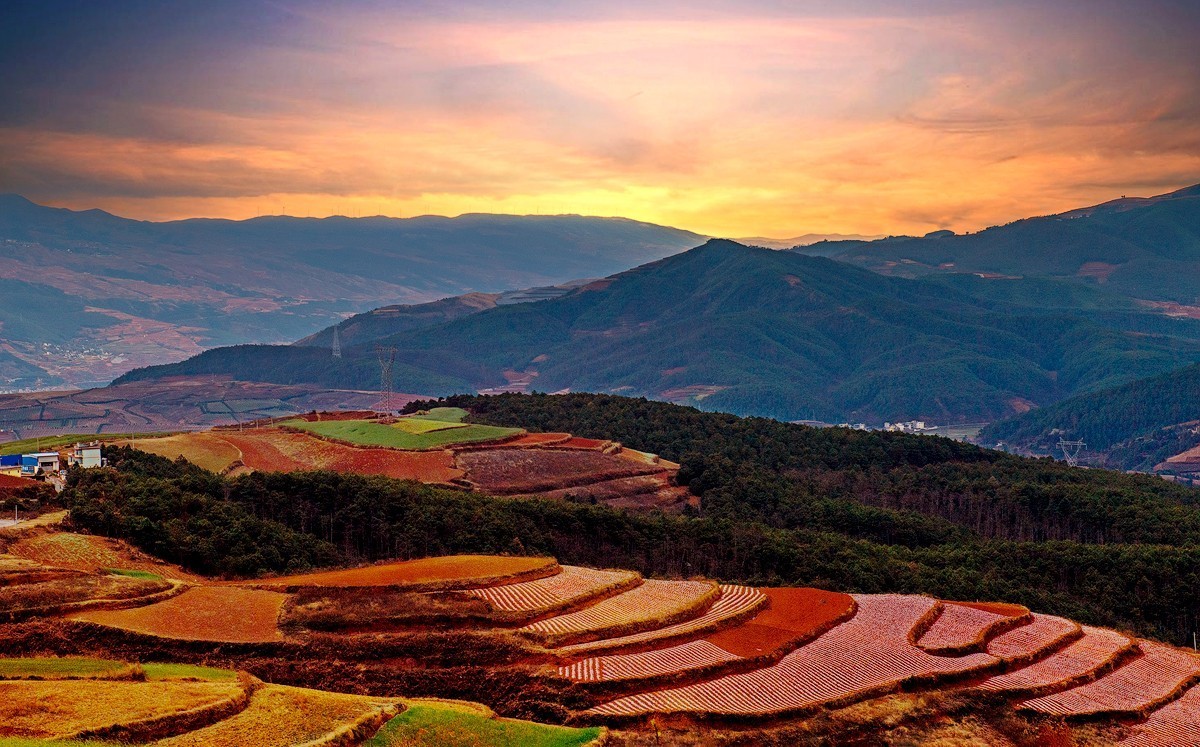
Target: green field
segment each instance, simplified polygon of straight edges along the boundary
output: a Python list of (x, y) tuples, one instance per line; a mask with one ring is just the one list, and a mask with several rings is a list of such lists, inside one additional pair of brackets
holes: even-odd
[(160, 575), (147, 571), (132, 569), (106, 568), (105, 572), (116, 575), (147, 580), (163, 580)]
[(441, 447), (451, 444), (489, 441), (521, 433), (520, 429), (470, 424), (462, 427), (443, 429), (422, 433), (409, 433), (389, 425), (359, 420), (310, 422), (298, 419), (285, 421), (281, 425), (308, 431), (321, 436), (360, 445), (420, 450)]
[(176, 680), (198, 680), (218, 682), (231, 681), (237, 679), (237, 673), (232, 670), (195, 665), (166, 663), (148, 663), (141, 665), (148, 681)]
[(420, 415), (420, 418), (426, 420), (459, 423), (463, 422), (468, 413), (465, 409), (456, 407), (435, 407)]
[(390, 426), (410, 434), (422, 434), (440, 430), (464, 428), (469, 426), (462, 423), (450, 422), (408, 417), (399, 420)]
[(372, 738), (364, 743), (364, 747), (475, 747), (482, 745), (501, 747), (578, 747), (599, 738), (601, 731), (598, 727), (580, 729), (540, 724), (532, 722), (498, 718), (482, 707), (443, 701), (414, 700), (407, 703), (408, 707), (404, 712), (389, 722)]

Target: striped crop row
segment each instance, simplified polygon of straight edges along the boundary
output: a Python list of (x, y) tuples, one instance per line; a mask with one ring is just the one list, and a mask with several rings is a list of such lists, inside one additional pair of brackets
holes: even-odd
[(662, 649), (640, 653), (592, 657), (570, 665), (559, 667), (559, 674), (577, 682), (600, 682), (646, 678), (717, 665), (742, 658), (704, 640), (688, 642)]
[(497, 610), (508, 612), (525, 612), (534, 613), (584, 601), (607, 590), (621, 585), (635, 582), (638, 577), (636, 573), (625, 571), (608, 571), (572, 566), (563, 566), (560, 573), (541, 579), (508, 585), (469, 590), (468, 593), (487, 601)]
[(978, 685), (981, 689), (994, 691), (1025, 690), (1036, 690), (1089, 675), (1098, 670), (1131, 645), (1132, 641), (1127, 637), (1114, 631), (1084, 626), (1083, 635), (1080, 639), (1048, 657), (1023, 668), (991, 677)]

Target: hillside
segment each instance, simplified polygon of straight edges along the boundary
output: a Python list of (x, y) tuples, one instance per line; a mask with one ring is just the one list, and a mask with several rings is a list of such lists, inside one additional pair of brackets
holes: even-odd
[(796, 249), (805, 253), (819, 252), (887, 274), (912, 277), (938, 273), (980, 273), (993, 276), (1054, 277), (1097, 286), (1128, 297), (1161, 304), (1169, 312), (1200, 317), (1200, 185), (1149, 198), (1123, 198), (1057, 215), (1029, 218), (964, 236), (937, 232), (923, 238), (894, 237), (872, 242), (832, 242)]
[[(398, 348), (395, 383), (397, 390), (441, 394), (489, 388), (601, 391), (697, 404), (703, 408), (789, 419), (977, 421), (999, 417), (1077, 393), (1167, 370), (1200, 359), (1200, 324), (1131, 308), (1127, 301), (1084, 289), (1073, 302), (1087, 313), (1046, 304), (1046, 281), (1001, 292), (961, 279), (914, 280), (890, 278), (825, 258), (746, 247), (733, 242), (713, 240), (690, 251), (607, 278), (545, 302), (497, 307), (424, 328), (410, 328), (379, 340)], [(364, 388), (379, 381), (374, 345), (363, 345), (334, 360), (327, 349), (250, 346), (210, 351), (180, 364), (131, 372), (121, 382), (177, 375), (224, 374), (240, 379)]]
[[(1186, 579), (1200, 546), (1200, 517), (1194, 491), (1158, 480), (1017, 457), (943, 439), (798, 426), (614, 396), (459, 397), (438, 406), (465, 406), (474, 424), (576, 432), (658, 451), (682, 463), (679, 474), (701, 503), (681, 513), (629, 511), (575, 499), (500, 498), (373, 476), (326, 472), (254, 473), (222, 478), (190, 464), (117, 447), (108, 453), (114, 469), (73, 472), (64, 497), (79, 535), (41, 526), (23, 535), (0, 529), (5, 600), (70, 598), (69, 607), (23, 608), (2, 630), (0, 653), (26, 657), (53, 654), (103, 658), (94, 668), (119, 674), (127, 661), (165, 661), (237, 669), (278, 685), (394, 697), (432, 696), (479, 700), (503, 715), (612, 728), (611, 742), (626, 745), (718, 744), (1046, 744), (1190, 744), (1196, 737), (1200, 661), (1188, 648), (1197, 591)], [(24, 660), (0, 665), (0, 677), (49, 665)], [(462, 414), (413, 402), (426, 419)], [(42, 711), (12, 705), (25, 720)], [(160, 676), (158, 665), (144, 665), (148, 680)]]
[[(79, 212), (39, 206), (13, 194), (0, 197), (0, 389), (105, 383), (133, 367), (180, 360), (215, 345), (292, 340), (353, 313), (392, 303), (419, 303), (469, 292), (491, 293), (602, 276), (694, 246), (702, 237), (689, 232), (618, 218), (486, 215), (310, 219), (275, 216), (239, 221), (201, 219), (158, 223), (130, 220), (96, 210)], [(5, 362), (14, 357), (36, 370)]]
[(1192, 466), (1182, 469), (1167, 460), (1200, 445), (1200, 366), (1193, 366), (1067, 399), (1052, 406), (1036, 410), (1011, 419), (991, 424), (980, 435), (981, 442), (991, 444), (1004, 443), (1010, 448), (1033, 453), (1053, 453), (1058, 439), (1083, 440), (1104, 465), (1119, 469), (1154, 470), (1177, 473), (1197, 471), (1196, 459), (1181, 460)]

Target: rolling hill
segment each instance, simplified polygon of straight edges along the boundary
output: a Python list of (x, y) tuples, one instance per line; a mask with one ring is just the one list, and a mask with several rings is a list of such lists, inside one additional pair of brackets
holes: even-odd
[(709, 409), (793, 419), (924, 419), (942, 422), (990, 419), (1200, 360), (1200, 325), (1191, 320), (1171, 319), (1099, 289), (1083, 289), (1064, 306), (1048, 300), (1061, 280), (1018, 281), (999, 289), (976, 278), (894, 279), (829, 259), (748, 247), (713, 239), (700, 247), (590, 284), (545, 302), (495, 307), (422, 328), (410, 328), (350, 347), (335, 361), (327, 349), (290, 346), (243, 346), (209, 351), (182, 363), (130, 372), (121, 382), (176, 375), (221, 374), (241, 379), (345, 388), (371, 387), (379, 381), (374, 344), (397, 347), (396, 389), (436, 394), (483, 389), (600, 391), (690, 403)]
[(824, 254), (886, 274), (913, 277), (939, 273), (981, 273), (992, 276), (1055, 277), (1104, 288), (1129, 297), (1155, 303), (1173, 313), (1200, 316), (1200, 184), (1152, 198), (1123, 198), (1057, 215), (1030, 218), (967, 235), (956, 235), (942, 230), (923, 237), (894, 237), (872, 242), (826, 242), (796, 249), (801, 252)]
[(606, 275), (692, 247), (703, 238), (690, 232), (617, 218), (485, 215), (309, 219), (275, 216), (239, 221), (198, 219), (160, 223), (130, 220), (96, 210), (78, 212), (40, 206), (16, 195), (0, 195), (0, 384), (0, 391), (61, 385), (84, 386), (105, 383), (132, 367), (182, 360), (214, 345), (291, 340), (347, 316), (388, 303), (419, 303), (469, 292), (493, 293)]

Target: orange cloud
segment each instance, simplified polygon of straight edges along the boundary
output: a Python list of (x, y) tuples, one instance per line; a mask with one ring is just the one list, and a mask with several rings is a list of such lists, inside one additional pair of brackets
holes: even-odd
[(920, 14), (830, 15), (628, 13), (602, 18), (415, 18), (380, 7), (353, 11), (306, 8), (291, 36), (238, 50), (235, 60), (195, 73), (176, 95), (93, 100), (101, 125), (66, 117), (9, 123), (0, 130), (0, 186), (54, 204), (105, 209), (140, 218), (242, 217), (282, 211), (297, 215), (495, 212), (622, 215), (724, 236), (791, 235), (808, 232), (919, 233), (938, 228), (964, 230), (1101, 201), (1124, 192), (1154, 193), (1200, 181), (1200, 88), (1195, 70), (1164, 76), (1155, 56), (1115, 38), (1107, 24), (1086, 24), (1052, 35), (1036, 4), (1001, 13), (969, 8)]

